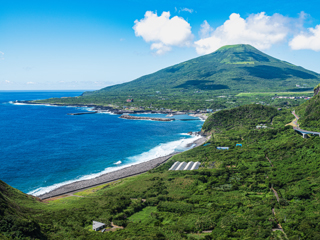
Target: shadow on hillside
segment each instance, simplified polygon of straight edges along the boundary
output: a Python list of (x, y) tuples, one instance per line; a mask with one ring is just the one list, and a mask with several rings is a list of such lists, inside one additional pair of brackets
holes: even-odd
[(287, 68), (281, 68), (270, 66), (256, 66), (252, 67), (243, 67), (242, 69), (246, 70), (249, 74), (255, 77), (257, 77), (265, 79), (284, 79), (292, 77), (296, 77), (304, 79), (316, 79), (317, 77), (308, 73), (301, 71), (293, 69)]
[(188, 80), (188, 81), (175, 87), (173, 88), (184, 88), (189, 89), (191, 88), (203, 90), (215, 90), (228, 89), (230, 88), (226, 85), (218, 84), (214, 84), (213, 81), (199, 80)]

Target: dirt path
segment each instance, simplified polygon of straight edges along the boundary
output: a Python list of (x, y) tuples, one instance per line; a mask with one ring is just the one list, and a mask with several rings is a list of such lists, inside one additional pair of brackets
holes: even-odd
[(268, 160), (272, 167), (274, 167), (271, 161), (267, 156), (266, 154), (266, 159)]
[(279, 197), (276, 191), (272, 186), (271, 189), (276, 197), (276, 198), (279, 204)]
[[(283, 232), (286, 238), (287, 238), (287, 236), (284, 231), (281, 225), (276, 218), (276, 215), (275, 210), (276, 209), (272, 208), (272, 213), (274, 216), (277, 223), (277, 228), (273, 228), (272, 231), (276, 231), (279, 230)], [(272, 190), (276, 198), (278, 203), (279, 203), (280, 200), (277, 192), (273, 187), (269, 188)], [(272, 167), (274, 167), (271, 161), (266, 154), (266, 158), (269, 162)], [(268, 176), (267, 177), (268, 179)]]

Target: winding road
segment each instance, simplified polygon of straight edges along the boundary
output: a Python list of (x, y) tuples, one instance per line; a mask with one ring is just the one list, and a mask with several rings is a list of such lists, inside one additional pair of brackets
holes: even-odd
[(298, 126), (298, 127), (293, 127), (294, 130), (301, 133), (303, 135), (303, 139), (304, 137), (305, 139), (307, 134), (318, 135), (320, 138), (320, 132), (311, 131), (302, 129), (299, 128), (298, 120), (299, 120), (299, 116), (296, 116), (298, 115), (294, 112), (296, 111), (292, 111), (292, 113), (295, 117), (296, 118), (293, 123)]

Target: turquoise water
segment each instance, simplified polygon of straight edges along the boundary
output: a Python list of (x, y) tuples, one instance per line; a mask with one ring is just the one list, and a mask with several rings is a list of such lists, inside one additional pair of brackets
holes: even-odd
[[(78, 96), (83, 92), (16, 92), (0, 91), (0, 179), (26, 193), (39, 195), (49, 191), (61, 185), (81, 179), (87, 179), (134, 164), (169, 154), (175, 151), (183, 151), (188, 149), (187, 145), (196, 139), (186, 134), (187, 132), (200, 130), (203, 122), (198, 119), (191, 121), (158, 122), (154, 121), (120, 119), (118, 115), (114, 115), (103, 113), (73, 116), (66, 113), (86, 111), (91, 110), (86, 108), (60, 107), (37, 105), (16, 105), (10, 101), (21, 100), (43, 99), (53, 97)], [(166, 117), (162, 114), (153, 114), (157, 117)], [(190, 116), (178, 116), (183, 119)]]

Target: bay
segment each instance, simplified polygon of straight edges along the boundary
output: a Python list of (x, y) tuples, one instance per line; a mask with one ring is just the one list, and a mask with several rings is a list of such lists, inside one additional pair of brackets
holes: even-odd
[[(67, 114), (72, 112), (91, 111), (87, 108), (63, 107), (36, 105), (17, 105), (12, 103), (16, 100), (23, 100), (44, 99), (54, 97), (66, 97), (79, 96), (82, 91), (0, 91), (0, 179), (23, 192), (35, 195), (40, 195), (57, 187), (81, 179), (88, 179), (129, 165), (146, 161), (158, 157), (167, 155), (175, 151), (184, 151), (188, 149), (188, 145), (196, 138), (185, 134), (188, 132), (200, 131), (203, 121), (196, 119), (192, 121), (175, 121), (169, 122), (143, 121), (120, 119), (118, 115), (104, 113), (72, 116)], [(155, 117), (166, 117), (162, 114), (156, 114)], [(186, 118), (190, 116), (180, 116), (176, 119)]]

